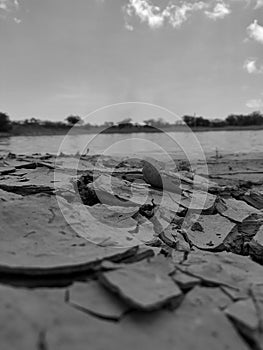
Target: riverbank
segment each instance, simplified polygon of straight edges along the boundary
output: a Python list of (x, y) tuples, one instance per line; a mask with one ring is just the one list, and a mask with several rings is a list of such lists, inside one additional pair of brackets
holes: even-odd
[(72, 128), (73, 127), (67, 126), (60, 128), (50, 128), (42, 126), (26, 126), (20, 125), (13, 128), (13, 130), (8, 133), (0, 133), (0, 138), (6, 137), (17, 136), (37, 136), (60, 135), (65, 135), (70, 132), (70, 134), (74, 135), (93, 134), (120, 134), (143, 133), (151, 133), (174, 132), (191, 132), (189, 131), (198, 132), (221, 131), (236, 131), (259, 130), (263, 130), (263, 125), (239, 126), (208, 127), (194, 127), (190, 128), (183, 125), (179, 125), (159, 128), (145, 127), (136, 127), (120, 128), (114, 127), (116, 128), (93, 127), (89, 128), (81, 126)]
[[(29, 349), (70, 350), (75, 347), (79, 349), (109, 349), (199, 349), (262, 350), (262, 334), (261, 321), (263, 317), (262, 285), (263, 261), (263, 154), (235, 155), (208, 159), (208, 175), (204, 163), (197, 160), (192, 166), (175, 159), (177, 170), (173, 164), (151, 163), (141, 160), (103, 156), (53, 156), (49, 154), (20, 155), (6, 154), (0, 161), (0, 288), (1, 322), (0, 341), (4, 349)], [(158, 174), (162, 174), (162, 183)]]

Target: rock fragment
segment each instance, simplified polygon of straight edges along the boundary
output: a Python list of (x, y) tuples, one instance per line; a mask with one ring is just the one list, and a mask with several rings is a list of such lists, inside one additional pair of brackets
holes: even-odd
[(9, 192), (13, 192), (22, 195), (28, 195), (38, 193), (47, 193), (51, 194), (55, 192), (55, 190), (60, 190), (67, 191), (65, 190), (73, 191), (73, 186), (71, 183), (72, 176), (68, 174), (56, 171), (55, 172), (47, 168), (37, 168), (32, 170), (28, 170), (24, 176), (18, 177), (12, 174), (5, 178), (0, 180), (0, 188)]
[(251, 190), (245, 193), (242, 199), (248, 203), (248, 204), (257, 209), (262, 210), (263, 208), (263, 193), (261, 192), (259, 192)]
[[(79, 272), (91, 269), (104, 259), (114, 259), (131, 256), (137, 251), (137, 248), (122, 248), (100, 247), (80, 237), (73, 227), (66, 222), (58, 203), (60, 201), (62, 205), (66, 205), (68, 209), (71, 209), (71, 214), (77, 221), (78, 217), (75, 211), (75, 217), (72, 207), (63, 200), (53, 196), (43, 195), (26, 196), (22, 199), (17, 199), (7, 202), (0, 202), (0, 218), (1, 224), (0, 231), (1, 235), (0, 256), (0, 271), (7, 273), (19, 273), (23, 275), (42, 275), (67, 274)], [(82, 230), (86, 230), (89, 228), (83, 223), (78, 221), (77, 223)], [(16, 220), (13, 219), (15, 215)]]
[(93, 281), (81, 282), (83, 283), (78, 282), (73, 284), (73, 285), (69, 290), (69, 302), (74, 305), (81, 309), (86, 311), (99, 317), (112, 320), (119, 320), (123, 314), (129, 310), (129, 306), (114, 294), (101, 285), (98, 281)]
[(213, 287), (209, 288), (207, 287), (195, 286), (187, 295), (181, 306), (184, 307), (192, 307), (204, 309), (218, 309), (223, 310), (233, 303), (231, 298), (224, 293), (219, 287)]
[(248, 248), (248, 253), (253, 260), (263, 265), (263, 226), (261, 226), (261, 227), (253, 238), (253, 239), (246, 243), (246, 247)]
[(262, 213), (253, 207), (252, 207), (243, 201), (240, 201), (232, 198), (226, 199), (222, 199), (222, 198), (217, 202), (216, 207), (217, 211), (223, 216), (235, 222), (240, 223), (241, 223), (252, 214), (262, 214)]
[(177, 269), (174, 274), (172, 274), (171, 278), (175, 281), (182, 291), (188, 291), (197, 285), (201, 283), (201, 280), (198, 278), (185, 273)]
[(228, 316), (235, 326), (244, 337), (252, 344), (255, 349), (259, 350), (263, 350), (263, 333), (260, 331), (258, 315), (257, 314), (257, 310), (253, 301), (250, 297), (249, 299), (241, 300), (231, 305), (227, 308), (225, 312), (227, 316)]
[(189, 225), (190, 226), (187, 232), (188, 237), (191, 241), (197, 248), (209, 250), (219, 251), (223, 251), (222, 245), (227, 237), (234, 228), (235, 224), (218, 214), (214, 215), (201, 215), (196, 218), (198, 219), (191, 218), (191, 216), (186, 220), (194, 223)]
[(191, 212), (196, 212), (206, 214), (213, 214), (215, 210), (216, 200), (216, 196), (207, 192), (199, 190), (193, 190), (193, 191), (186, 193), (185, 196), (181, 196), (180, 201), (177, 203), (184, 207)]
[(225, 290), (234, 300), (242, 299), (249, 295), (250, 283), (257, 284), (262, 281), (262, 267), (249, 259), (250, 258), (224, 252), (222, 253), (195, 252), (197, 253), (191, 253), (187, 261), (180, 265), (176, 265), (177, 268), (185, 273), (198, 278), (202, 281), (201, 283), (206, 286), (219, 286)]
[(263, 246), (256, 241), (252, 239), (251, 241), (247, 243), (248, 249), (248, 253), (252, 259), (253, 260), (258, 263), (262, 265), (263, 265)]
[(155, 310), (166, 304), (178, 305), (182, 298), (182, 292), (176, 284), (167, 274), (161, 273), (160, 269), (150, 263), (143, 262), (131, 265), (124, 269), (115, 270), (108, 272), (102, 274), (101, 279), (102, 283), (108, 288), (119, 295), (133, 307), (147, 311)]

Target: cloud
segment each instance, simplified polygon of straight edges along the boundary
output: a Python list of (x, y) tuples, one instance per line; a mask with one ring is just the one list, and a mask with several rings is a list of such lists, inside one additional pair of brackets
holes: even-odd
[(167, 7), (163, 12), (164, 17), (167, 18), (168, 22), (175, 28), (179, 27), (186, 21), (187, 21), (193, 12), (207, 8), (207, 4), (201, 1), (200, 2), (192, 3), (184, 3), (180, 6), (174, 5), (172, 4), (167, 6)]
[(163, 13), (161, 12), (159, 7), (153, 5), (146, 0), (130, 0), (127, 6), (124, 7), (124, 11), (125, 10), (127, 15), (131, 17), (134, 15), (138, 16), (142, 22), (146, 22), (151, 28), (157, 28), (163, 25), (164, 19)]
[(211, 19), (215, 20), (220, 19), (222, 19), (231, 13), (230, 7), (226, 3), (222, 2), (216, 4), (212, 11), (205, 11), (206, 16)]
[(7, 12), (11, 12), (15, 10), (18, 10), (19, 6), (19, 4), (18, 0), (0, 0), (0, 9)]
[(247, 32), (249, 37), (254, 40), (259, 42), (263, 44), (263, 26), (259, 25), (257, 20), (254, 20), (254, 22), (250, 24), (247, 28)]
[(19, 18), (15, 17), (14, 20), (14, 22), (17, 24), (19, 24), (23, 21)]
[(263, 0), (257, 0), (255, 7), (255, 9), (257, 9), (263, 6)]
[(6, 2), (1, 1), (0, 4), (0, 9), (3, 10), (7, 11), (7, 6)]
[(128, 4), (123, 7), (125, 18), (125, 27), (129, 30), (134, 27), (130, 23), (131, 17), (137, 17), (143, 22), (148, 24), (151, 29), (156, 29), (162, 27), (166, 22), (174, 28), (180, 28), (184, 22), (185, 22), (190, 18), (192, 14), (198, 11), (202, 11), (209, 18), (215, 20), (222, 19), (231, 13), (230, 6), (221, 0), (205, 1), (191, 1), (187, 0), (177, 1), (177, 3), (170, 2), (166, 7), (162, 9), (158, 6), (153, 4), (150, 0), (128, 0)]
[(126, 16), (126, 26), (127, 28), (128, 19), (134, 16), (139, 18), (143, 22), (147, 23), (150, 28), (154, 29), (162, 27), (167, 21), (172, 27), (177, 28), (181, 26), (190, 17), (193, 12), (206, 8), (210, 5), (202, 1), (192, 3), (188, 2), (183, 2), (179, 5), (171, 3), (166, 6), (162, 11), (159, 6), (154, 5), (148, 0), (129, 0), (129, 3), (124, 7), (124, 11)]
[(19, 10), (19, 4), (18, 0), (0, 0), (0, 19), (5, 19), (9, 17), (11, 13), (12, 13)]
[(134, 29), (134, 27), (127, 22), (125, 24), (125, 28), (129, 31), (133, 31)]
[(258, 59), (247, 59), (244, 64), (243, 67), (249, 74), (262, 74), (263, 72), (263, 65), (259, 67), (258, 68), (256, 64), (257, 60)]
[(246, 106), (249, 108), (255, 109), (259, 109), (263, 108), (263, 100), (261, 99), (253, 99), (249, 100), (246, 104)]

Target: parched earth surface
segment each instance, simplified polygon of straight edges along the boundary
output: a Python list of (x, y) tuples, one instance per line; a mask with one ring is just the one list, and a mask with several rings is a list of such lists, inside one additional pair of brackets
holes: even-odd
[(161, 164), (150, 160), (120, 159), (102, 156), (28, 155), (8, 154), (0, 159), (0, 348), (4, 350), (20, 350), (149, 349), (203, 349), (248, 349), (263, 350), (263, 158), (261, 154), (247, 155), (232, 155), (208, 160), (207, 165), (200, 162), (191, 165), (176, 159), (173, 164)]

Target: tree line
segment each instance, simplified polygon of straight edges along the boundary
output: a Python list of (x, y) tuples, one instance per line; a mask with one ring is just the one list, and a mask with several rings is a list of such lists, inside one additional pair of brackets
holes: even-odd
[(71, 115), (66, 118), (65, 117), (65, 122), (61, 121), (57, 121), (41, 120), (33, 117), (29, 119), (27, 119), (20, 121), (11, 121), (11, 120), (8, 114), (1, 112), (0, 113), (0, 132), (8, 132), (12, 131), (13, 127), (20, 125), (27, 127), (37, 127), (50, 128), (50, 129), (54, 128), (58, 129), (67, 128), (72, 126), (78, 123), (82, 124), (82, 120), (79, 116)]
[[(84, 123), (81, 117), (76, 115), (70, 115), (64, 119), (66, 121), (45, 121), (34, 118), (26, 119), (22, 121), (11, 121), (10, 117), (6, 113), (0, 112), (0, 132), (10, 132), (14, 126), (21, 125), (31, 127), (40, 127), (52, 129), (53, 128), (58, 129), (69, 128), (76, 124), (84, 127), (88, 129), (95, 127), (106, 127), (104, 128), (115, 127), (120, 128), (132, 126), (134, 125), (131, 118), (127, 118), (122, 121), (115, 124), (112, 122), (106, 122), (101, 125), (93, 125), (89, 123)], [(231, 114), (224, 119), (209, 119), (199, 116), (184, 115), (182, 118), (183, 122), (191, 128), (200, 127), (209, 127), (213, 128), (231, 126), (244, 126), (263, 125), (263, 113), (256, 111), (246, 115), (242, 114)], [(144, 125), (149, 127), (162, 128), (178, 125), (178, 122), (173, 124), (167, 122), (161, 118), (157, 119), (150, 119), (144, 120)]]
[(263, 125), (263, 115), (260, 111), (256, 111), (246, 115), (242, 114), (231, 114), (224, 119), (215, 119), (217, 120), (203, 118), (203, 117), (188, 116), (184, 116), (183, 119), (186, 124), (190, 127), (213, 127), (236, 126), (246, 126), (259, 125)]

